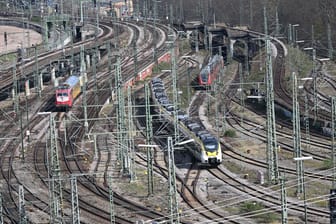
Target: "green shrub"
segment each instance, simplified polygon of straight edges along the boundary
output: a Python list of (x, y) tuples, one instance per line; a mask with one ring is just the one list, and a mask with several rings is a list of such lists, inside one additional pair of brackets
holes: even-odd
[(325, 159), (323, 162), (323, 166), (322, 164), (321, 170), (324, 170), (331, 169), (333, 166), (332, 160), (329, 158)]
[(240, 210), (242, 211), (240, 212), (247, 213), (252, 212), (260, 210), (264, 208), (264, 204), (263, 206), (260, 202), (256, 202), (255, 201), (251, 202), (246, 202), (242, 204)]
[(225, 137), (236, 137), (236, 133), (235, 130), (231, 129), (227, 130), (226, 130), (224, 134)]
[(257, 214), (254, 216), (255, 218), (260, 220), (260, 222), (265, 223), (271, 223), (277, 220), (278, 218), (276, 213), (264, 211), (266, 210), (264, 205), (262, 203), (253, 201), (251, 202), (247, 202), (243, 203), (240, 207), (240, 213), (246, 213), (255, 212), (259, 211), (259, 209), (261, 214)]

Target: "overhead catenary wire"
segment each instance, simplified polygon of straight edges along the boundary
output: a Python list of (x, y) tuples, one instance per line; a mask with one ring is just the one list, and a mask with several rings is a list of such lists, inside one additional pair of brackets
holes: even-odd
[[(226, 205), (216, 206), (211, 208), (212, 203), (211, 205), (210, 203), (205, 205), (207, 207), (211, 207), (209, 208), (213, 210), (217, 209), (221, 209), (239, 204), (253, 200), (261, 200), (256, 197), (243, 198), (245, 199), (239, 201), (235, 200), (238, 199), (249, 194), (245, 193), (244, 194), (237, 197), (229, 198), (225, 200), (221, 201), (217, 201), (218, 204), (228, 201), (234, 201), (234, 203), (224, 204)], [(183, 214), (190, 212), (191, 211), (195, 211), (194, 213), (190, 213), (188, 214), (189, 216), (196, 215), (200, 212), (206, 212), (207, 210), (205, 207), (204, 210), (198, 210), (204, 207), (202, 206), (203, 207), (199, 207), (192, 209), (188, 210), (184, 210), (182, 214), (181, 213), (181, 218), (189, 217)], [(327, 195), (318, 196), (318, 197), (308, 199), (307, 201), (313, 201), (312, 202), (306, 204), (310, 204), (315, 203), (317, 202), (312, 200), (316, 199), (315, 198), (319, 199), (320, 198), (326, 198), (326, 200), (321, 201), (325, 201), (329, 199), (329, 194), (325, 194)], [(279, 190), (270, 192), (264, 195), (266, 196), (270, 196), (272, 195), (276, 192), (280, 191), (280, 188)], [(333, 171), (333, 169), (328, 169), (330, 170), (324, 170), (320, 172), (314, 173), (317, 174)], [(288, 187), (287, 185), (286, 190), (287, 190), (291, 188), (295, 188), (297, 185), (295, 184)], [(160, 219), (168, 218), (168, 216), (165, 216), (158, 219), (152, 220), (153, 221), (162, 220)], [(298, 201), (298, 203), (296, 204), (303, 206), (303, 201)], [(317, 181), (315, 178), (314, 180), (306, 181), (306, 183)], [(295, 207), (295, 205), (290, 205), (289, 204), (288, 209)], [(290, 182), (296, 183), (296, 180), (291, 180), (293, 181), (289, 181), (286, 183), (292, 183)], [(281, 205), (274, 206), (274, 208), (275, 208), (279, 207), (281, 210)], [(268, 210), (273, 211), (272, 209), (273, 207), (269, 207)], [(240, 214), (240, 216), (244, 216), (246, 214)], [(266, 192), (268, 188), (264, 188)], [(328, 177), (332, 175), (331, 174), (326, 176)], [(225, 217), (225, 219), (229, 218), (231, 217)]]

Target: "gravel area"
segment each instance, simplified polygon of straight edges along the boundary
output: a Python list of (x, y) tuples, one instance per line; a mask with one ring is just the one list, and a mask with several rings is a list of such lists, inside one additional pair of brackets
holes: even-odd
[[(0, 50), (1, 54), (8, 52), (14, 51), (21, 46), (26, 47), (33, 45), (38, 44), (42, 42), (42, 35), (39, 33), (33, 30), (24, 29), (16, 27), (10, 26), (0, 26)], [(4, 34), (6, 31), (7, 33), (7, 46), (5, 45)]]

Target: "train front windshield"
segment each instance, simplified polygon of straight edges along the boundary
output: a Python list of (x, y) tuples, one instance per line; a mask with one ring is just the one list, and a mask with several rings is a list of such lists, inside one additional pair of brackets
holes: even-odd
[(207, 82), (208, 81), (209, 71), (209, 67), (208, 66), (200, 71), (202, 72), (200, 73), (202, 82)]
[(62, 93), (58, 93), (57, 96), (59, 97), (63, 97), (61, 96), (66, 97), (68, 96), (68, 93), (64, 92)]
[(215, 152), (217, 150), (218, 146), (218, 142), (215, 140), (210, 140), (208, 141), (204, 141), (204, 145), (206, 149), (206, 151), (213, 152)]

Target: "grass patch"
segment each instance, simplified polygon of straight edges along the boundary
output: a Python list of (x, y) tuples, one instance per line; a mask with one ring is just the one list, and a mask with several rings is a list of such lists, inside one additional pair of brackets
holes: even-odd
[(183, 55), (191, 51), (191, 47), (188, 39), (184, 39), (180, 41), (179, 42), (179, 46), (180, 52), (178, 52), (182, 55)]
[(131, 195), (143, 196), (147, 196), (148, 190), (147, 191), (147, 186), (145, 184), (137, 182), (132, 182), (134, 183), (124, 183), (124, 189), (127, 189), (128, 194)]
[(162, 70), (167, 70), (171, 69), (171, 63), (169, 62), (162, 62), (157, 65), (157, 66), (155, 65), (152, 70), (153, 74), (157, 74), (161, 73)]
[[(179, 90), (183, 92), (181, 93), (183, 94), (179, 95), (181, 104), (180, 107), (180, 108), (185, 109), (188, 107), (190, 102), (188, 100), (188, 86), (180, 86)], [(190, 98), (192, 97), (194, 93), (194, 89), (190, 87), (189, 86), (190, 90), (189, 88), (190, 94)]]
[(231, 161), (227, 161), (226, 164), (226, 168), (233, 173), (238, 174), (244, 173), (242, 171), (242, 169), (243, 169), (241, 165), (237, 164), (236, 163)]
[(332, 168), (333, 167), (333, 163), (331, 159), (329, 158), (328, 158), (324, 160), (322, 165), (320, 169), (323, 170), (327, 170)]
[(17, 58), (17, 54), (15, 53), (9, 53), (11, 54), (7, 54), (0, 56), (0, 63), (11, 62), (15, 61), (16, 63)]
[(298, 79), (305, 77), (310, 76), (310, 74), (313, 69), (313, 62), (310, 56), (298, 48), (294, 48), (290, 46), (287, 46), (288, 50), (288, 55), (286, 59), (286, 77), (285, 79), (287, 84), (286, 85), (289, 92), (292, 92), (292, 71), (295, 71)]
[(31, 22), (40, 23), (41, 23), (41, 18), (38, 16), (34, 16), (31, 18)]
[(262, 204), (260, 202), (256, 202), (254, 201), (252, 202), (247, 202), (243, 203), (240, 207), (240, 212), (243, 213), (258, 213), (259, 210), (260, 212), (260, 214), (256, 214), (254, 217), (258, 219), (261, 223), (270, 223), (274, 222), (278, 220), (278, 216), (276, 213), (272, 212), (265, 212), (266, 207)]
[(228, 129), (230, 130), (226, 130), (224, 133), (224, 136), (227, 137), (236, 137), (237, 135), (235, 130), (233, 129)]

